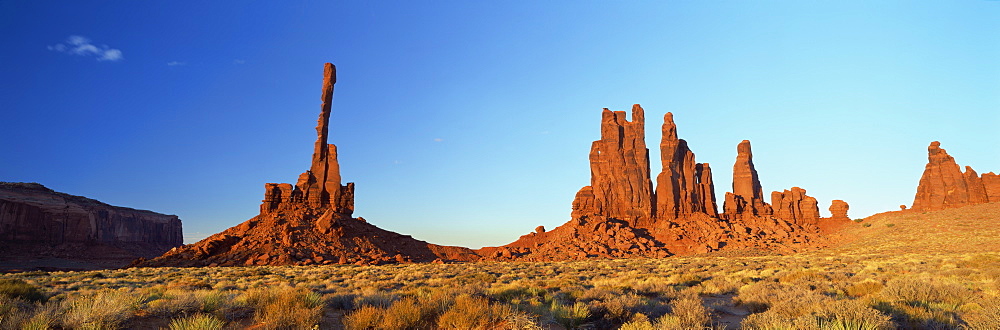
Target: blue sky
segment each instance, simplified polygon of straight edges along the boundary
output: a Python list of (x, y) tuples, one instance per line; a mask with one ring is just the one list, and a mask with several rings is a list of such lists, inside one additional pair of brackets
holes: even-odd
[(56, 190), (119, 205), (180, 215), (189, 242), (243, 222), (257, 213), (265, 182), (293, 182), (309, 165), (324, 61), (339, 66), (330, 139), (340, 150), (342, 177), (357, 184), (356, 214), (381, 227), (435, 243), (475, 247), (507, 244), (540, 224), (552, 228), (568, 221), (574, 192), (590, 182), (587, 158), (591, 141), (599, 138), (600, 109), (626, 110), (638, 102), (647, 110), (647, 144), (655, 161), (663, 113), (673, 111), (679, 132), (701, 161), (712, 164), (718, 196), (729, 190), (737, 143), (749, 138), (765, 193), (799, 185), (819, 200), (823, 215), (832, 199), (846, 199), (855, 219), (910, 204), (925, 163), (927, 144), (937, 139), (960, 163), (984, 172), (1000, 170), (1000, 1), (904, 1), (812, 2), (790, 1), (569, 1), (229, 2), (194, 3), (122, 1), (80, 2), (1, 1), (0, 10), (0, 156), (0, 181), (36, 181)]

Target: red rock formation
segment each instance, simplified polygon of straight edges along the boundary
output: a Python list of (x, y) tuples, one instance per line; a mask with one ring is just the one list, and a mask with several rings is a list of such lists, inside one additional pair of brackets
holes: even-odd
[(56, 192), (36, 183), (12, 183), (0, 182), (0, 260), (7, 264), (16, 264), (26, 269), (34, 268), (36, 264), (54, 264), (54, 262), (35, 262), (43, 259), (71, 261), (69, 268), (109, 268), (120, 267), (139, 257), (153, 257), (182, 244), (182, 225), (178, 216), (161, 214), (149, 211), (113, 206), (83, 197)]
[(819, 212), (818, 203), (815, 198), (806, 195), (806, 190), (798, 187), (794, 187), (789, 190), (785, 190), (782, 192), (774, 191), (771, 196), (773, 212), (775, 217), (801, 225), (815, 225), (819, 219)]
[(929, 211), (968, 205), (970, 201), (968, 185), (965, 177), (953, 157), (947, 154), (946, 150), (940, 147), (940, 142), (934, 140), (928, 148), (928, 162), (921, 178), (913, 204), (911, 208), (920, 211)]
[(689, 149), (686, 141), (678, 138), (672, 112), (665, 113), (662, 129), (662, 137), (660, 145), (662, 169), (657, 178), (656, 195), (656, 218), (662, 220), (672, 220), (680, 218), (685, 218), (696, 212), (707, 214), (713, 217), (717, 215), (711, 171), (708, 164), (696, 163), (694, 153)]
[(829, 209), (832, 215), (831, 219), (836, 220), (851, 220), (848, 216), (849, 204), (842, 200), (833, 200)]
[(981, 179), (988, 198), (988, 202), (1000, 202), (1000, 176), (992, 172), (982, 174)]
[(621, 220), (639, 222), (652, 218), (653, 211), (652, 200), (653, 191), (650, 176), (648, 152), (644, 140), (644, 111), (637, 103), (632, 109), (632, 121), (627, 121), (625, 111), (611, 111), (605, 108), (602, 113), (601, 132), (601, 139), (593, 142), (590, 154), (591, 172), (591, 190), (594, 197), (594, 213)]
[[(602, 120), (602, 140), (594, 142), (591, 154), (592, 184), (579, 190), (573, 202), (572, 220), (549, 231), (535, 230), (504, 246), (483, 248), (476, 251), (484, 260), (512, 260), (547, 261), (598, 258), (658, 257), (722, 251), (767, 251), (777, 253), (791, 253), (825, 246), (828, 242), (817, 234), (824, 228), (815, 226), (819, 216), (816, 201), (799, 188), (782, 196), (780, 204), (788, 206), (787, 220), (771, 216), (770, 206), (763, 202), (760, 183), (753, 165), (748, 140), (740, 144), (734, 186), (736, 193), (727, 193), (726, 216), (741, 221), (720, 221), (716, 208), (711, 170), (708, 164), (695, 163), (694, 155), (684, 140), (678, 138), (671, 113), (665, 114), (662, 129), (661, 152), (662, 169), (658, 176), (655, 194), (649, 195), (644, 188), (649, 180), (642, 165), (645, 161), (641, 130), (642, 108), (637, 105), (633, 107), (633, 122), (624, 121), (624, 113), (604, 110)], [(655, 202), (651, 208), (644, 201), (654, 198)], [(651, 216), (644, 212), (654, 210)]]
[(155, 259), (137, 262), (136, 266), (212, 266), (329, 264), (336, 263), (372, 264), (406, 262), (428, 262), (438, 260), (475, 260), (479, 258), (471, 249), (436, 245), (376, 227), (361, 218), (352, 218), (354, 207), (354, 183), (342, 185), (336, 146), (328, 143), (329, 124), (336, 71), (331, 63), (325, 65), (321, 110), (316, 129), (317, 135), (310, 170), (300, 175), (295, 186), (287, 183), (266, 183), (260, 215), (241, 224), (209, 237), (197, 243), (174, 249)]
[(744, 140), (737, 146), (738, 156), (733, 168), (733, 193), (726, 193), (726, 199), (724, 203), (725, 218), (734, 220), (754, 216), (770, 215), (772, 211), (769, 205), (764, 202), (763, 197), (762, 188), (756, 170), (752, 161), (752, 154), (750, 141)]
[(970, 166), (965, 166), (965, 171), (963, 174), (968, 191), (969, 198), (968, 201), (969, 204), (980, 204), (988, 202), (987, 192), (982, 179)]

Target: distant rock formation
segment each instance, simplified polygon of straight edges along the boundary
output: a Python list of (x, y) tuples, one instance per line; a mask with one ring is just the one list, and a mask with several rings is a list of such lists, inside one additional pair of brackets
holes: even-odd
[(328, 143), (329, 125), (336, 72), (333, 64), (325, 63), (321, 110), (316, 128), (317, 134), (310, 170), (300, 175), (296, 184), (282, 183), (266, 183), (259, 215), (243, 223), (193, 244), (174, 249), (155, 259), (137, 262), (135, 266), (217, 266), (343, 264), (371, 264), (460, 260), (466, 261), (479, 259), (473, 251), (466, 248), (435, 245), (376, 227), (361, 218), (352, 218), (354, 210), (354, 183), (342, 184), (336, 146)]
[(772, 201), (773, 215), (778, 218), (783, 219), (801, 225), (816, 225), (820, 217), (819, 214), (818, 202), (815, 198), (806, 195), (806, 190), (798, 187), (794, 187), (789, 190), (784, 190), (783, 192), (773, 191), (771, 197)]
[(582, 188), (577, 196), (584, 198), (573, 203), (591, 209), (581, 208), (578, 213), (602, 214), (633, 223), (648, 220), (652, 215), (652, 183), (650, 179), (648, 150), (645, 145), (644, 116), (643, 109), (637, 104), (632, 107), (632, 121), (627, 121), (625, 111), (611, 111), (605, 108), (602, 112), (601, 131), (601, 139), (593, 142), (590, 153), (591, 174), (591, 186)]
[[(176, 216), (109, 205), (92, 199), (56, 192), (37, 183), (16, 183), (0, 182), (0, 256), (0, 260), (21, 266), (25, 269), (37, 268), (35, 261), (47, 259), (48, 269), (81, 269), (122, 267), (137, 257), (153, 257), (183, 244), (181, 220)], [(66, 266), (59, 266), (59, 260), (65, 260)]]
[(718, 216), (714, 188), (710, 167), (708, 163), (696, 163), (694, 154), (689, 148), (686, 141), (678, 138), (676, 126), (671, 112), (667, 112), (664, 116), (660, 149), (662, 169), (657, 177), (656, 194), (656, 218), (664, 220), (670, 220), (687, 218), (695, 213), (703, 213), (713, 217)]
[(970, 167), (966, 165), (964, 174), (953, 157), (940, 147), (940, 142), (934, 141), (928, 146), (928, 161), (919, 183), (911, 210), (931, 211), (990, 202), (1000, 201), (1000, 181), (994, 173), (986, 173), (980, 176)]
[(845, 201), (841, 200), (833, 200), (829, 209), (832, 215), (830, 219), (839, 220), (850, 220), (848, 215), (849, 205)]
[[(656, 179), (656, 188), (650, 189), (648, 152), (643, 141), (643, 108), (637, 104), (632, 106), (632, 121), (627, 121), (625, 111), (602, 110), (601, 140), (593, 142), (591, 150), (591, 185), (578, 190), (572, 206), (572, 220), (551, 230), (531, 232), (504, 246), (483, 248), (476, 251), (484, 260), (521, 260), (538, 261), (599, 258), (659, 257), (717, 251), (767, 251), (771, 253), (785, 253), (816, 248), (826, 244), (820, 232), (832, 224), (820, 219), (816, 199), (805, 195), (805, 190), (797, 187), (772, 195), (779, 208), (778, 215), (763, 199), (762, 188), (752, 161), (750, 142), (745, 140), (739, 144), (737, 160), (734, 166), (734, 192), (727, 194), (723, 214), (718, 214), (711, 169), (707, 163), (697, 163), (686, 141), (678, 137), (672, 113), (665, 113), (660, 146), (662, 168)], [(846, 218), (846, 202), (842, 210)]]
[(771, 207), (764, 202), (762, 188), (755, 168), (752, 159), (752, 154), (750, 141), (742, 140), (737, 147), (737, 159), (733, 168), (733, 192), (726, 194), (724, 205), (724, 218), (730, 220), (740, 220), (746, 217), (763, 216), (772, 214)]
[(988, 172), (981, 175), (982, 181), (987, 194), (988, 202), (1000, 202), (1000, 176), (992, 172)]

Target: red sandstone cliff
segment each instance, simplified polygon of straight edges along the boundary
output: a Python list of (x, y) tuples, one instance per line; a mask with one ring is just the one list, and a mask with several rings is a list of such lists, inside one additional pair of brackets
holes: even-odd
[(108, 205), (92, 199), (56, 192), (36, 183), (12, 183), (0, 182), (0, 264), (0, 268), (15, 269), (47, 268), (54, 269), (81, 269), (122, 267), (137, 257), (154, 257), (183, 243), (181, 221), (177, 216)]
[(336, 145), (328, 144), (329, 124), (336, 73), (335, 67), (328, 62), (325, 66), (321, 101), (322, 105), (316, 129), (317, 135), (310, 170), (300, 175), (296, 184), (282, 183), (266, 183), (259, 215), (245, 222), (193, 244), (174, 249), (155, 259), (139, 262), (136, 266), (230, 266), (253, 265), (298, 265), (339, 263), (372, 264), (406, 262), (428, 262), (436, 260), (475, 260), (479, 257), (468, 248), (435, 245), (376, 227), (361, 218), (353, 218), (354, 206), (354, 183), (341, 184)]

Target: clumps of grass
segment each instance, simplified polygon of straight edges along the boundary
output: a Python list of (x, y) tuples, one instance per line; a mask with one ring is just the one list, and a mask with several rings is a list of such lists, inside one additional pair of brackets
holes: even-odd
[(678, 294), (669, 304), (670, 312), (661, 316), (652, 322), (647, 315), (643, 313), (635, 313), (630, 320), (622, 325), (621, 329), (641, 330), (666, 329), (672, 330), (691, 329), (703, 329), (708, 328), (711, 320), (708, 309), (703, 305), (700, 296), (693, 290), (684, 290)]
[(65, 311), (63, 322), (66, 327), (77, 329), (112, 329), (117, 328), (127, 320), (135, 316), (135, 313), (147, 299), (143, 295), (123, 289), (101, 291), (91, 294), (73, 296), (62, 301), (62, 307)]
[(853, 300), (832, 301), (816, 309), (805, 309), (798, 311), (791, 311), (787, 309), (773, 309), (766, 312), (751, 315), (743, 321), (742, 328), (754, 330), (773, 329), (825, 329), (836, 330), (843, 329), (878, 330), (895, 328), (889, 316), (884, 314), (866, 305), (863, 301)]
[(171, 321), (168, 327), (171, 330), (220, 330), (224, 328), (226, 324), (226, 322), (212, 315), (206, 314), (196, 314), (190, 316), (178, 318)]
[(905, 277), (889, 281), (879, 295), (880, 300), (875, 307), (881, 311), (891, 315), (896, 321), (905, 327), (924, 328), (938, 328), (957, 327), (961, 325), (960, 313), (963, 306), (973, 294), (971, 290), (959, 284), (939, 280), (921, 279)]
[(463, 295), (455, 298), (454, 303), (445, 311), (439, 317), (437, 323), (438, 327), (449, 329), (473, 329), (486, 328), (501, 322), (517, 312), (508, 305), (490, 303), (489, 301), (484, 298)]
[(584, 302), (577, 302), (571, 305), (567, 304), (562, 304), (557, 301), (553, 301), (550, 309), (552, 316), (556, 322), (562, 325), (567, 329), (573, 329), (585, 323), (586, 321), (591, 315), (589, 308)]
[(241, 297), (244, 304), (255, 310), (254, 318), (263, 329), (308, 329), (318, 325), (321, 319), (324, 302), (319, 295), (309, 290), (302, 288), (279, 287), (274, 289), (264, 288), (251, 289)]
[(39, 289), (32, 285), (20, 279), (5, 279), (0, 279), (0, 296), (6, 296), (10, 298), (20, 299), (29, 302), (44, 302), (45, 297)]
[(456, 329), (478, 329), (493, 328), (501, 324), (518, 324), (519, 329), (537, 327), (530, 316), (518, 311), (506, 304), (492, 303), (485, 298), (466, 295), (462, 295), (453, 298), (446, 296), (434, 298), (426, 295), (418, 298), (408, 297), (397, 300), (387, 307), (372, 305), (363, 305), (346, 315), (343, 320), (346, 329), (416, 329), (431, 328)]
[(702, 303), (701, 299), (697, 294), (692, 291), (686, 291), (669, 304), (671, 312), (662, 317), (661, 323), (673, 324), (677, 325), (679, 329), (697, 329), (707, 327), (710, 321), (709, 311)]
[(869, 280), (863, 281), (849, 284), (845, 289), (845, 294), (848, 296), (857, 298), (858, 297), (863, 297), (871, 295), (880, 292), (885, 286), (881, 283), (876, 281)]

